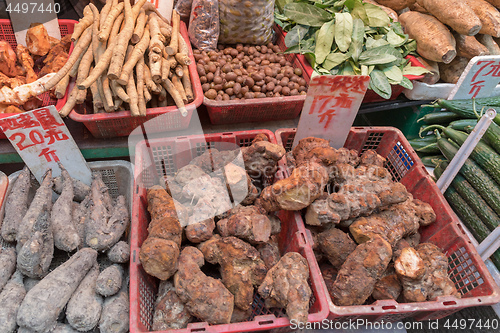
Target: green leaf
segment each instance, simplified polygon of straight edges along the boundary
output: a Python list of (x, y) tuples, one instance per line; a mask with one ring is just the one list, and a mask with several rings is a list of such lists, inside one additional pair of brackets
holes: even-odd
[(352, 16), (348, 13), (335, 13), (335, 41), (341, 52), (346, 52), (349, 48), (351, 42), (351, 38), (353, 30), (353, 21)]
[(392, 94), (392, 89), (388, 79), (384, 73), (381, 70), (375, 69), (370, 73), (370, 88), (376, 92), (377, 94), (386, 99), (390, 98)]
[(353, 18), (357, 18), (361, 19), (364, 23), (364, 24), (368, 26), (369, 24), (369, 20), (364, 6), (362, 2), (360, 1), (356, 1), (354, 5), (354, 7), (351, 11), (351, 16), (352, 14)]
[(358, 1), (359, 0), (347, 0), (344, 2), (344, 6), (348, 8), (350, 12), (351, 11), (352, 11), (355, 5)]
[(369, 22), (370, 27), (384, 27), (389, 25), (390, 21), (390, 19), (388, 15), (379, 7), (375, 5), (368, 3), (364, 3), (364, 5)]
[(285, 44), (288, 48), (299, 44), (302, 39), (304, 39), (305, 36), (309, 30), (309, 28), (301, 25), (297, 25), (291, 29), (286, 35), (284, 41), (285, 39)]
[(413, 85), (411, 81), (408, 78), (404, 77), (403, 76), (403, 80), (400, 83), (401, 86), (407, 89), (413, 89)]
[(362, 52), (359, 58), (359, 63), (362, 65), (382, 65), (391, 63), (396, 61), (400, 61), (402, 58), (400, 53), (395, 49), (389, 45), (388, 45), (378, 47), (374, 48), (365, 50), (367, 51)]
[(327, 55), (330, 54), (333, 43), (334, 38), (335, 26), (333, 20), (323, 24), (319, 31), (316, 41), (315, 54), (316, 58), (316, 62), (319, 64), (323, 63)]
[(349, 47), (349, 51), (351, 54), (351, 56), (354, 61), (358, 61), (360, 55), (363, 49), (364, 35), (364, 24), (362, 20), (360, 19), (354, 19), (353, 22), (353, 28), (352, 39), (351, 43)]
[(307, 25), (317, 27), (321, 26), (332, 18), (331, 14), (324, 10), (312, 5), (304, 3), (289, 3), (284, 6), (284, 14), (299, 24)]
[[(275, 4), (278, 8), (279, 9), (279, 13), (283, 13), (285, 5), (286, 5), (293, 2), (293, 0), (275, 0)], [(276, 12), (275, 13), (276, 15)]]
[(387, 36), (387, 40), (392, 46), (397, 47), (402, 46), (408, 39), (408, 35), (405, 35), (405, 37), (403, 37), (397, 34), (391, 29), (388, 33)]
[(390, 45), (385, 39), (375, 39), (371, 37), (368, 37), (365, 44), (367, 50), (370, 49), (376, 48), (381, 46)]
[(383, 73), (385, 74), (388, 79), (394, 81), (394, 83), (399, 84), (403, 79), (403, 74), (400, 68), (396, 66), (391, 66), (382, 69)]
[(369, 75), (369, 70), (368, 66), (364, 65), (361, 65), (361, 75)]
[(429, 72), (426, 68), (421, 67), (417, 66), (412, 66), (410, 62), (402, 71), (403, 75), (413, 75), (417, 76), (422, 75)]
[(395, 33), (401, 36), (405, 35), (404, 31), (400, 23), (401, 22), (392, 22), (390, 25), (391, 28), (393, 29)]
[(355, 73), (352, 68), (350, 63), (349, 62), (345, 62), (347, 63), (344, 63), (338, 73), (338, 75), (355, 75)]
[(415, 40), (411, 39), (409, 39), (409, 41), (404, 45), (400, 48), (403, 50), (403, 56), (406, 56), (411, 53), (416, 51), (417, 49), (417, 44)]
[(341, 64), (349, 58), (349, 56), (343, 53), (330, 53), (326, 58), (322, 65), (326, 70), (330, 70), (337, 66)]

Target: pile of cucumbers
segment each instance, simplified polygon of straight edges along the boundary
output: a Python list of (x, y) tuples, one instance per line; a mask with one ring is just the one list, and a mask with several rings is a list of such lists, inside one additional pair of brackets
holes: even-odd
[[(468, 228), (478, 242), (483, 241), (500, 223), (500, 116), (497, 115), (457, 175), (444, 195), (450, 205)], [(480, 98), (473, 100), (438, 100), (430, 106), (445, 109), (438, 112), (430, 113), (418, 120), (426, 124), (420, 129), (421, 137), (417, 139), (409, 140), (414, 149), (421, 157), (424, 164), (435, 168), (434, 173), (435, 177), (439, 178), (458, 151), (476, 125), (483, 111), (493, 107), (500, 114), (500, 97)], [(498, 269), (500, 269), (500, 250), (497, 250), (490, 258)]]

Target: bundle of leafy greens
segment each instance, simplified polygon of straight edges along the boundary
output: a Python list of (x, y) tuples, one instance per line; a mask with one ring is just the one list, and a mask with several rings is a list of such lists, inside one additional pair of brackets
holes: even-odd
[(410, 54), (415, 54), (416, 48), (416, 41), (409, 38), (404, 32), (399, 22), (394, 22), (379, 6), (357, 0), (276, 0), (275, 21), (286, 32), (285, 43), (287, 47), (286, 53), (297, 53), (304, 54), (314, 69), (314, 75), (370, 75), (370, 88), (385, 99), (391, 98), (391, 85), (399, 85), (412, 90), (413, 84), (403, 75), (420, 75), (428, 72), (425, 68), (413, 66), (405, 57)]

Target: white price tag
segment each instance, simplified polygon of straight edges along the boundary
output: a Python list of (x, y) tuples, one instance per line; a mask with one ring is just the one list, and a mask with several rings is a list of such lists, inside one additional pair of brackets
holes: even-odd
[(0, 119), (0, 128), (5, 134), (38, 181), (41, 183), (43, 176), (48, 168), (52, 169), (54, 177), (59, 176), (60, 172), (57, 162), (61, 163), (72, 177), (81, 181), (88, 185), (91, 185), (91, 171), (81, 153), (64, 122), (63, 122), (54, 106), (46, 107), (27, 112), (21, 113), (11, 117)]
[(150, 2), (157, 8), (159, 13), (166, 19), (170, 21), (171, 21), (173, 6), (173, 0), (147, 0)]
[(350, 130), (368, 87), (370, 76), (329, 76), (316, 76), (311, 79), (293, 144), (294, 148), (300, 139), (311, 136), (330, 140), (330, 145), (335, 148), (342, 148)]
[(485, 97), (490, 97), (495, 88), (500, 81), (500, 55), (489, 55), (487, 56), (478, 56), (471, 59), (449, 96), (447, 100), (466, 99)]

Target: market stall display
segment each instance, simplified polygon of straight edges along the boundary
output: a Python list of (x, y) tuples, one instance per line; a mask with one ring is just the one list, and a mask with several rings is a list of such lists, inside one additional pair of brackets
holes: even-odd
[[(60, 196), (53, 200), (52, 183), (50, 169), (40, 186), (32, 177), (27, 168), (10, 176), (7, 197), (1, 203), (0, 223), (2, 234), (8, 236), (9, 241), (2, 238), (2, 246), (0, 254), (2, 269), (1, 281), (10, 279), (0, 293), (0, 298), (9, 300), (0, 312), (3, 328), (12, 333), (17, 326), (39, 332), (50, 330), (57, 324), (65, 323), (73, 329), (87, 331), (99, 326), (101, 332), (126, 332), (128, 328), (128, 269), (121, 264), (127, 261), (128, 240), (124, 232), (129, 225), (129, 207), (113, 203), (131, 199), (132, 171), (126, 162), (90, 162), (90, 166), (94, 173), (94, 180), (86, 199), (79, 203), (73, 201), (71, 195), (73, 188), (72, 178), (63, 169), (62, 174), (63, 188)], [(104, 246), (93, 240), (100, 238), (91, 236), (94, 229), (100, 229), (99, 234), (120, 234)], [(127, 245), (117, 261), (107, 258), (114, 248), (119, 245), (118, 239), (123, 239)], [(105, 231), (95, 223), (104, 219), (109, 220), (109, 227)], [(74, 213), (82, 206), (86, 206), (83, 216)], [(109, 279), (113, 270), (119, 271), (116, 278)], [(57, 219), (66, 218), (65, 224), (57, 224)], [(104, 213), (103, 205), (114, 208)], [(24, 207), (16, 207), (19, 200)], [(12, 209), (19, 209), (14, 216)], [(126, 213), (114, 213), (125, 209)]]

